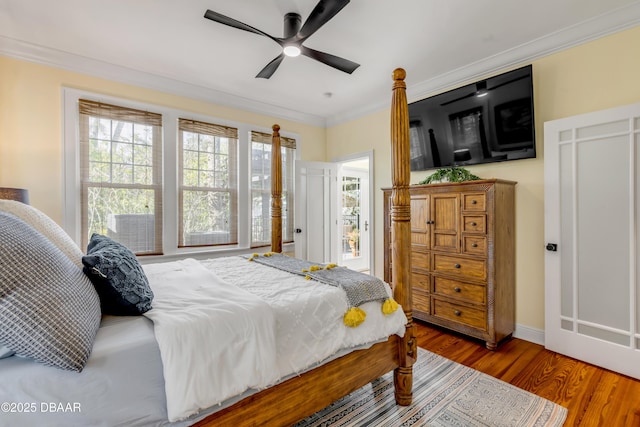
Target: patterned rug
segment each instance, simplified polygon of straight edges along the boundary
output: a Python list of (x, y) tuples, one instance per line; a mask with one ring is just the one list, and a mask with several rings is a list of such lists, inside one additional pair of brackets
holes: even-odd
[(413, 404), (404, 408), (395, 404), (392, 372), (387, 374), (298, 423), (296, 427), (337, 426), (435, 426), (475, 427), (479, 426), (530, 427), (549, 427), (562, 426), (567, 414), (566, 408), (499, 380), (420, 348), (418, 360), (413, 369)]

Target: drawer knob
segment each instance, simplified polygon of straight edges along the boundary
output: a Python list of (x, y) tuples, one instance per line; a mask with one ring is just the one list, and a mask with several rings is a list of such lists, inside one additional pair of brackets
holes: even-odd
[(472, 242), (471, 247), (475, 248), (479, 245), (477, 243), (473, 243)]
[(472, 204), (474, 205), (477, 204), (477, 200), (472, 200), (471, 203)]
[(456, 316), (460, 316), (462, 314), (461, 311), (457, 310), (455, 310), (454, 313)]
[(478, 224), (475, 222), (471, 222), (471, 226), (475, 226)]
[(454, 291), (458, 293), (461, 292), (461, 288), (457, 287), (454, 287)]
[(461, 268), (461, 265), (456, 263), (454, 266), (454, 267), (458, 269)]

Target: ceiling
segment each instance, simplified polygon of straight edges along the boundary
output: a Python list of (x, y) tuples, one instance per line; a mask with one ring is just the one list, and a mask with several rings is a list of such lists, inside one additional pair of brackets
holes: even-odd
[(329, 126), (387, 106), (390, 100), (391, 76), (394, 67), (406, 68), (409, 99), (414, 99), (530, 61), (545, 54), (640, 24), (640, 0), (354, 0), (305, 42), (305, 46), (351, 60), (362, 65), (350, 75), (306, 57), (286, 58), (271, 79), (258, 79), (254, 76), (282, 51), (275, 42), (265, 37), (219, 24), (203, 17), (207, 8), (228, 16), (276, 37), (283, 37), (283, 16), (290, 11), (300, 13), (304, 22), (318, 0), (109, 0), (0, 0), (0, 54), (38, 62), (206, 100), (211, 102), (324, 126)]

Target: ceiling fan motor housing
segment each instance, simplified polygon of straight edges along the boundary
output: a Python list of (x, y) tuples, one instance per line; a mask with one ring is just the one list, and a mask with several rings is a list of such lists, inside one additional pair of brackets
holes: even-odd
[(294, 12), (285, 14), (284, 19), (284, 27), (283, 38), (288, 39), (296, 36), (300, 29), (302, 24), (302, 22), (300, 14)]

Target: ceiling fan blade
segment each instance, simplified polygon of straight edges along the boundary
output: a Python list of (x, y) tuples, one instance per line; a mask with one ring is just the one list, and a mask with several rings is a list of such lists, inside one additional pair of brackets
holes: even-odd
[(283, 60), (285, 55), (281, 54), (275, 58), (260, 71), (256, 77), (256, 78), (260, 78), (269, 79), (277, 69)]
[(350, 74), (361, 65), (346, 59), (337, 56), (322, 52), (303, 46), (301, 46), (301, 53), (306, 56), (314, 59), (325, 64), (344, 72)]
[(236, 20), (208, 9), (205, 13), (204, 17), (211, 20), (228, 26), (246, 31), (260, 35), (264, 36), (273, 40), (278, 44), (282, 44), (280, 39), (274, 37), (260, 30)]
[(320, 0), (315, 7), (307, 19), (298, 33), (298, 39), (303, 41), (315, 33), (320, 28), (332, 18), (350, 2), (350, 0)]

